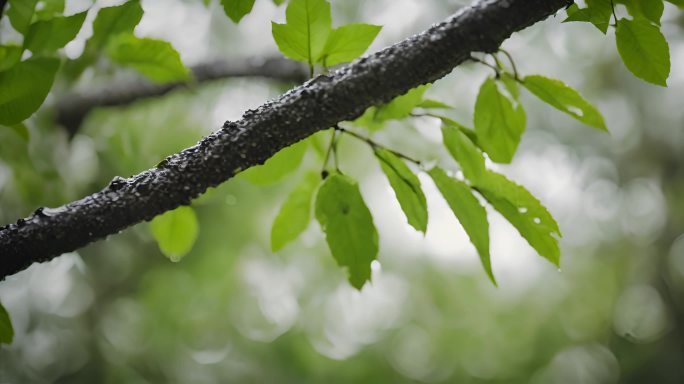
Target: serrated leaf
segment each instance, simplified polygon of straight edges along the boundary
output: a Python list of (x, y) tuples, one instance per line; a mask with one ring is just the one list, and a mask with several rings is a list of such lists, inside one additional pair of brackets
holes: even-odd
[(31, 116), (42, 104), (49, 92), (60, 64), (59, 59), (47, 58), (33, 58), (17, 64), (7, 70), (0, 73), (0, 124), (13, 125), (21, 122)]
[(35, 13), (35, 10), (38, 0), (9, 0), (8, 3), (9, 7), (6, 13), (13, 28), (22, 35), (25, 35), (31, 23)]
[(256, 0), (221, 0), (221, 3), (226, 14), (234, 23), (239, 23), (244, 16), (250, 13)]
[(87, 48), (97, 50), (105, 47), (109, 39), (113, 38), (120, 34), (132, 34), (135, 28), (141, 20), (143, 14), (143, 10), (140, 4), (140, 0), (131, 0), (121, 5), (117, 6), (101, 8), (98, 13), (93, 23), (93, 34), (87, 42)]
[(299, 184), (290, 194), (283, 204), (279, 212), (274, 221), (271, 232), (271, 243), (272, 251), (276, 252), (288, 243), (297, 238), (308, 227), (311, 217), (311, 210), (313, 195), (320, 181), (319, 175), (312, 173), (307, 173)]
[(438, 100), (430, 99), (424, 99), (415, 107), (418, 107), (426, 109), (453, 109), (451, 106), (445, 103)]
[(115, 63), (133, 68), (154, 82), (159, 83), (165, 83), (181, 81), (189, 79), (190, 75), (189, 71), (182, 62), (179, 54), (170, 43), (162, 40), (147, 38), (138, 38), (130, 34), (121, 34), (111, 40), (106, 49), (109, 58)]
[(22, 50), (21, 46), (12, 45), (4, 45), (0, 47), (0, 72), (10, 68), (20, 61)]
[(317, 192), (315, 214), (317, 220), (326, 235), (326, 240), (333, 256), (340, 266), (347, 267), (349, 280), (352, 286), (360, 290), (366, 282), (371, 280), (371, 262), (376, 259), (378, 251), (378, 235), (370, 212), (364, 202), (357, 183), (347, 176), (335, 173), (329, 176), (323, 183)]
[(286, 10), (286, 24), (272, 23), (272, 34), (279, 49), (286, 57), (313, 65), (319, 61), (328, 37), (332, 29), (330, 5), (326, 0), (291, 0)]
[(511, 163), (525, 129), (525, 113), (520, 104), (514, 107), (513, 102), (500, 92), (494, 79), (488, 78), (481, 87), (475, 104), (474, 123), (479, 145), (488, 153), (491, 160), (500, 163)]
[(244, 178), (250, 182), (257, 185), (266, 185), (273, 184), (280, 181), (287, 176), (296, 170), (300, 165), (308, 147), (309, 140), (303, 140), (281, 150), (269, 159), (262, 165), (252, 167), (239, 174)]
[(14, 336), (14, 332), (9, 314), (2, 304), (0, 302), (0, 344), (11, 344)]
[(150, 224), (150, 228), (153, 236), (157, 242), (160, 249), (164, 255), (174, 262), (180, 261), (192, 248), (197, 238), (199, 231), (199, 224), (195, 212), (192, 207), (182, 206), (155, 217)]
[(327, 67), (351, 61), (362, 55), (368, 48), (382, 28), (381, 26), (358, 23), (353, 23), (342, 26), (333, 30), (328, 37), (322, 53), (321, 61), (323, 65)]
[(604, 34), (607, 32), (612, 14), (612, 6), (609, 0), (586, 0), (587, 6), (588, 7), (580, 9), (574, 5), (568, 9), (568, 17), (562, 22), (570, 22), (574, 21), (589, 22), (591, 23)]
[(523, 187), (509, 180), (504, 176), (494, 172), (488, 171), (483, 179), (477, 184), (476, 188), (494, 208), (502, 214), (540, 255), (558, 266), (560, 261), (560, 251), (557, 238), (553, 235), (561, 236), (560, 230), (555, 220), (544, 206), (528, 191)]
[(485, 164), (485, 160), (483, 155), (479, 148), (466, 136), (462, 129), (454, 125), (457, 122), (443, 123), (442, 129), (443, 141), (445, 146), (454, 159), (458, 162), (465, 177), (472, 182), (475, 183), (483, 177), (486, 171)]
[(479, 255), (484, 268), (487, 274), (496, 286), (496, 281), (492, 271), (489, 247), (489, 229), (486, 210), (473, 194), (469, 186), (459, 180), (449, 177), (441, 168), (435, 167), (428, 172), (438, 189), (461, 224), (475, 247)]
[(596, 108), (587, 101), (575, 90), (559, 80), (551, 79), (538, 75), (526, 76), (523, 80), (523, 84), (526, 89), (543, 101), (578, 120), (588, 125), (601, 130), (607, 131), (603, 116)]
[(389, 151), (380, 148), (375, 150), (376, 157), (379, 161), (381, 168), (388, 179), (392, 187), (409, 224), (418, 231), (425, 233), (427, 228), (428, 218), (427, 203), (418, 178), (403, 161)]
[(644, 18), (660, 26), (660, 20), (664, 11), (664, 4), (663, 0), (616, 0), (616, 3), (621, 3), (625, 5), (630, 15), (635, 18)]
[(616, 41), (618, 51), (627, 68), (636, 76), (644, 80), (660, 86), (667, 86), (667, 80), (670, 70), (670, 60), (669, 47), (665, 38), (657, 27), (642, 19), (629, 20), (625, 19), (620, 19), (617, 24)]
[(87, 11), (66, 17), (56, 17), (48, 20), (35, 22), (29, 28), (24, 43), (24, 47), (34, 53), (41, 53), (54, 51), (63, 47), (69, 42), (74, 39), (80, 30), (83, 23), (87, 15)]

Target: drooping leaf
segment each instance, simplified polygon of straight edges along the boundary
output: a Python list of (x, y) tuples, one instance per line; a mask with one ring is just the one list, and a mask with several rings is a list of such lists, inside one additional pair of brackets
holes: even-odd
[(120, 34), (111, 40), (106, 49), (109, 57), (112, 61), (121, 65), (130, 67), (136, 70), (151, 80), (157, 83), (164, 83), (175, 82), (189, 79), (190, 73), (188, 69), (182, 62), (179, 54), (170, 43), (162, 40), (147, 38), (138, 38), (130, 34)]
[(86, 17), (87, 12), (80, 13), (66, 17), (56, 17), (48, 20), (35, 22), (29, 28), (24, 43), (25, 48), (35, 53), (51, 52), (61, 48), (76, 37)]
[(250, 13), (256, 0), (221, 0), (221, 3), (226, 14), (234, 23), (239, 23), (244, 16)]
[(18, 63), (21, 57), (22, 49), (20, 46), (12, 45), (2, 45), (0, 48), (0, 72), (12, 67), (17, 63)]
[(512, 75), (506, 72), (503, 72), (500, 77), (501, 82), (503, 83), (505, 88), (509, 94), (514, 100), (518, 100), (520, 95), (520, 91), (519, 87), (518, 82)]
[(342, 26), (333, 30), (328, 37), (322, 53), (321, 61), (323, 65), (327, 67), (351, 61), (362, 55), (368, 48), (382, 28), (381, 26), (357, 23)]
[(483, 177), (486, 171), (484, 156), (477, 146), (466, 136), (458, 126), (454, 126), (455, 122), (443, 124), (442, 129), (443, 141), (445, 146), (454, 159), (458, 162), (465, 177), (472, 182), (475, 183)]
[(426, 109), (451, 109), (453, 108), (449, 105), (445, 103), (438, 100), (430, 99), (424, 99), (415, 107), (418, 107)]
[(297, 169), (301, 163), (308, 147), (309, 140), (304, 140), (283, 149), (269, 159), (262, 165), (252, 167), (239, 174), (252, 183), (258, 185), (266, 185), (273, 184), (280, 181), (285, 177)]
[(151, 221), (150, 226), (151, 231), (162, 253), (172, 261), (177, 262), (181, 260), (192, 248), (197, 238), (199, 231), (199, 224), (195, 212), (192, 207), (182, 206), (156, 217)]
[(459, 180), (449, 177), (441, 168), (435, 167), (428, 172), (438, 189), (461, 224), (475, 247), (479, 255), (484, 268), (487, 274), (496, 286), (496, 281), (491, 266), (489, 247), (489, 229), (486, 211), (473, 194), (469, 186)]
[(620, 19), (617, 24), (616, 41), (618, 51), (627, 68), (636, 76), (644, 80), (660, 86), (667, 86), (667, 80), (670, 70), (670, 56), (668, 43), (658, 28), (647, 21), (642, 19), (629, 20), (625, 19)]
[(489, 203), (508, 220), (540, 255), (558, 266), (560, 261), (560, 251), (557, 238), (553, 235), (561, 236), (560, 230), (555, 220), (544, 206), (528, 191), (523, 187), (509, 180), (504, 176), (489, 170), (483, 179), (478, 183), (476, 187)]
[(371, 279), (371, 262), (376, 258), (378, 251), (378, 235), (370, 212), (364, 202), (357, 183), (347, 176), (335, 173), (325, 180), (317, 192), (315, 213), (316, 217), (326, 235), (326, 240), (333, 256), (340, 266), (347, 267), (349, 281), (356, 289), (361, 289), (365, 283)]
[(9, 125), (17, 124), (31, 116), (42, 104), (50, 90), (60, 63), (58, 59), (48, 58), (33, 58), (17, 64), (7, 70), (0, 73), (0, 124)]
[(533, 94), (543, 101), (563, 112), (588, 125), (601, 130), (607, 131), (603, 117), (600, 112), (580, 95), (577, 91), (558, 80), (552, 79), (537, 75), (532, 75), (524, 77), (523, 85)]
[(402, 209), (406, 216), (409, 224), (417, 230), (421, 232), (425, 233), (427, 228), (428, 218), (427, 203), (418, 178), (404, 162), (395, 155), (384, 149), (376, 149), (375, 154), (379, 162), (384, 173), (387, 177), (393, 189)]
[(0, 344), (11, 344), (14, 336), (14, 331), (12, 325), (11, 320), (7, 311), (0, 302)]
[(286, 24), (272, 23), (272, 34), (279, 49), (286, 57), (312, 65), (317, 63), (320, 59), (328, 37), (332, 29), (330, 5), (326, 0), (292, 0), (288, 5), (286, 11)]
[(579, 21), (591, 23), (604, 34), (607, 32), (612, 14), (612, 6), (609, 0), (586, 0), (587, 7), (581, 9), (574, 5), (567, 9), (568, 17), (563, 22)]
[(313, 195), (319, 183), (320, 179), (319, 175), (312, 173), (307, 173), (297, 187), (293, 190), (285, 201), (274, 221), (271, 232), (271, 246), (273, 253), (279, 250), (285, 245), (299, 236), (308, 227), (311, 217), (311, 210)]
[(6, 14), (12, 26), (15, 30), (23, 35), (25, 35), (31, 23), (35, 13), (35, 10), (38, 0), (9, 0), (8, 3), (9, 7), (7, 10)]
[(143, 14), (143, 10), (140, 4), (140, 0), (131, 0), (119, 6), (106, 7), (100, 9), (93, 23), (93, 35), (89, 38), (86, 49), (91, 49), (96, 50), (104, 48), (107, 44), (108, 40), (115, 37), (120, 34), (132, 34), (135, 28), (141, 20)]
[(660, 26), (660, 20), (664, 11), (664, 4), (663, 0), (616, 0), (616, 3), (621, 3), (625, 5), (630, 15), (635, 18), (643, 18)]
[(521, 105), (514, 106), (512, 101), (499, 91), (494, 79), (488, 78), (481, 87), (475, 104), (474, 123), (479, 145), (488, 153), (492, 161), (503, 163), (510, 163), (516, 151), (525, 128), (526, 117)]

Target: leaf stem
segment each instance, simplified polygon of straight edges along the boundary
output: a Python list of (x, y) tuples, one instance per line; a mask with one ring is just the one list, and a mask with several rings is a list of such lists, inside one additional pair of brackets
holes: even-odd
[(336, 124), (335, 129), (343, 133), (351, 136), (359, 140), (364, 142), (370, 146), (373, 150), (380, 149), (386, 150), (396, 156), (415, 164), (420, 167), (422, 164), (420, 161), (403, 154), (399, 152), (386, 147), (378, 143), (367, 137), (361, 135), (353, 131), (345, 129)]
[(484, 65), (492, 69), (495, 73), (496, 77), (500, 77), (500, 69), (497, 67), (483, 60), (471, 55), (469, 58), (470, 61), (476, 62)]
[(618, 19), (616, 15), (614, 1), (612, 0), (610, 0), (612, 13), (614, 19), (614, 23), (613, 25), (614, 27), (617, 26)]
[(498, 50), (505, 55), (510, 63), (513, 71), (514, 77), (516, 81), (520, 81), (519, 74), (514, 60), (511, 54), (507, 51), (501, 48)]

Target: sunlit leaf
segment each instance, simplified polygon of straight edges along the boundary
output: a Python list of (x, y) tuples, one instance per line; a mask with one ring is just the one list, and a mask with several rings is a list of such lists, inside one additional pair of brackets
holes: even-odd
[(416, 106), (418, 107), (426, 109), (452, 109), (452, 106), (438, 100), (430, 99), (424, 99)]
[(25, 35), (31, 23), (35, 13), (35, 10), (38, 0), (9, 0), (8, 3), (9, 8), (7, 9), (6, 14), (12, 26), (15, 30), (23, 35)]
[(256, 0), (221, 0), (221, 3), (226, 14), (234, 23), (239, 23), (242, 18), (246, 15), (250, 13)]
[(568, 16), (563, 22), (579, 21), (591, 23), (603, 33), (606, 34), (607, 31), (610, 24), (610, 20), (612, 15), (612, 6), (610, 0), (586, 0), (587, 7), (581, 9), (574, 5), (567, 9)]
[(170, 43), (162, 40), (147, 38), (138, 38), (130, 34), (121, 34), (109, 42), (107, 49), (107, 53), (110, 59), (116, 63), (133, 68), (151, 80), (158, 83), (166, 83), (187, 80), (190, 76), (190, 72), (183, 64), (179, 54)]
[(252, 167), (239, 174), (244, 178), (254, 184), (261, 185), (273, 184), (280, 181), (298, 168), (302, 161), (308, 147), (309, 140), (304, 140), (299, 142), (281, 150), (276, 154), (270, 158), (262, 165)]
[(87, 42), (88, 48), (93, 49), (99, 49), (104, 48), (108, 40), (120, 34), (131, 34), (142, 18), (143, 10), (140, 4), (140, 0), (131, 0), (119, 6), (107, 7), (100, 9), (93, 23), (93, 34)]
[(628, 69), (636, 76), (644, 80), (660, 86), (667, 86), (667, 80), (670, 70), (670, 56), (668, 43), (658, 28), (647, 21), (642, 19), (629, 20), (625, 19), (620, 19), (617, 26), (616, 37), (617, 48), (623, 61)]
[(292, 0), (288, 5), (286, 11), (286, 24), (272, 23), (272, 34), (279, 49), (286, 57), (312, 65), (318, 62), (321, 56), (332, 27), (330, 4), (324, 0)]
[(381, 26), (357, 23), (342, 26), (333, 30), (328, 37), (322, 53), (321, 63), (325, 66), (331, 66), (351, 61), (362, 55), (368, 48), (382, 28)]
[(162, 253), (172, 261), (177, 262), (181, 260), (192, 248), (197, 238), (199, 231), (199, 224), (195, 212), (192, 207), (182, 206), (156, 217), (151, 221), (150, 226), (151, 231)]
[(271, 232), (271, 247), (274, 252), (279, 250), (288, 243), (295, 239), (308, 227), (311, 217), (311, 210), (313, 195), (320, 181), (320, 175), (313, 173), (307, 173), (299, 184), (290, 194), (283, 204), (277, 216), (274, 221)]
[(50, 52), (61, 48), (76, 37), (85, 19), (87, 12), (80, 13), (66, 17), (56, 17), (48, 20), (35, 22), (29, 28), (24, 43), (25, 48), (35, 53)]
[(563, 112), (588, 125), (606, 131), (607, 129), (603, 117), (600, 112), (580, 95), (577, 91), (558, 80), (552, 79), (537, 75), (527, 76), (523, 79), (523, 85), (533, 94), (543, 101)]
[(486, 172), (484, 156), (480, 150), (462, 131), (459, 127), (454, 125), (458, 123), (453, 122), (449, 124), (445, 123), (442, 127), (443, 142), (447, 149), (454, 159), (458, 162), (465, 177), (474, 183), (481, 179)]
[(11, 344), (14, 336), (14, 331), (12, 325), (11, 320), (7, 311), (0, 302), (0, 344)]
[(31, 116), (42, 104), (50, 90), (60, 63), (58, 59), (48, 58), (34, 58), (19, 63), (4, 72), (0, 72), (0, 124), (9, 125), (17, 124)]
[(623, 3), (632, 17), (637, 18), (644, 18), (656, 24), (660, 25), (660, 20), (664, 11), (664, 4), (663, 0), (616, 0), (616, 3)]
[(375, 154), (379, 162), (384, 173), (387, 177), (393, 189), (402, 209), (406, 216), (409, 224), (417, 230), (421, 232), (425, 233), (427, 228), (428, 218), (427, 203), (418, 178), (402, 160), (395, 155), (388, 151), (383, 149), (376, 149)]
[(347, 267), (349, 280), (352, 286), (360, 290), (365, 283), (371, 279), (371, 262), (376, 258), (378, 251), (378, 235), (370, 212), (364, 202), (357, 183), (347, 176), (335, 173), (329, 176), (320, 187), (316, 199), (315, 215), (326, 235), (327, 242), (333, 256), (340, 266)]
[(489, 246), (489, 228), (486, 211), (472, 192), (469, 186), (459, 180), (449, 177), (441, 168), (435, 167), (428, 172), (432, 178), (440, 192), (459, 221), (475, 247), (479, 255), (484, 268), (487, 274), (495, 285), (496, 281), (492, 271), (491, 264)]
[(397, 97), (388, 103), (378, 107), (374, 117), (375, 120), (382, 121), (393, 119), (401, 119), (409, 116), (414, 108), (420, 105), (423, 100), (424, 94), (430, 86), (429, 84), (419, 86), (410, 90), (405, 94)]
[(520, 91), (518, 81), (510, 74), (505, 72), (500, 75), (500, 80), (504, 85), (505, 88), (509, 94), (513, 99), (518, 100), (520, 95)]
[(475, 104), (474, 123), (479, 145), (488, 153), (491, 160), (501, 163), (510, 163), (516, 151), (525, 128), (526, 117), (521, 105), (514, 106), (512, 101), (499, 91), (494, 79), (488, 78), (481, 87)]

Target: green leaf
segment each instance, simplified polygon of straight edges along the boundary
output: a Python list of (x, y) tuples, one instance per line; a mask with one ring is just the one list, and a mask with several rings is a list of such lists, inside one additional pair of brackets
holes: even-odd
[(635, 18), (643, 18), (652, 22), (660, 26), (660, 20), (664, 11), (664, 2), (661, 0), (618, 0), (615, 2), (624, 4), (630, 14)]
[(494, 79), (488, 78), (481, 87), (475, 104), (474, 123), (479, 145), (488, 153), (492, 161), (503, 163), (510, 163), (516, 151), (525, 128), (526, 117), (521, 105), (514, 106), (508, 98), (500, 92)]
[(504, 71), (501, 75), (499, 80), (501, 81), (511, 97), (515, 100), (518, 100), (520, 96), (520, 92), (517, 80), (510, 74)]
[(28, 142), (30, 139), (30, 134), (25, 124), (21, 123), (9, 126), (9, 128), (17, 134), (24, 142)]
[(472, 182), (475, 183), (483, 177), (486, 171), (484, 156), (477, 146), (462, 132), (462, 128), (452, 125), (457, 123), (453, 122), (450, 124), (443, 124), (442, 129), (443, 141), (445, 146), (454, 159), (458, 162), (465, 177)]
[(278, 6), (284, 3), (286, 1), (284, 0), (273, 0), (273, 3)]
[(221, 3), (227, 16), (235, 23), (239, 23), (244, 16), (250, 13), (256, 0), (221, 0)]
[(150, 222), (150, 228), (153, 236), (157, 242), (160, 249), (164, 255), (174, 262), (180, 261), (192, 248), (197, 238), (199, 230), (199, 224), (195, 212), (192, 207), (182, 206), (156, 217)]
[(644, 80), (660, 86), (667, 86), (667, 80), (670, 70), (670, 60), (669, 47), (665, 38), (657, 27), (642, 19), (630, 20), (624, 19), (620, 19), (617, 26), (616, 37), (617, 48), (620, 55), (627, 68), (636, 76)]
[(563, 112), (588, 125), (602, 130), (607, 131), (604, 119), (600, 112), (580, 95), (577, 91), (558, 80), (548, 78), (538, 75), (526, 76), (523, 80), (523, 85), (533, 94), (543, 101)]
[(375, 150), (375, 154), (379, 162), (393, 189), (402, 209), (406, 216), (409, 224), (418, 231), (425, 233), (427, 228), (428, 218), (427, 203), (418, 178), (402, 160), (387, 150), (379, 148)]
[(274, 221), (271, 232), (271, 247), (273, 252), (280, 250), (284, 246), (291, 241), (295, 239), (308, 227), (311, 217), (311, 208), (313, 195), (320, 181), (320, 176), (314, 173), (307, 173), (299, 184), (290, 194), (282, 206), (277, 216)]
[(351, 61), (362, 55), (368, 48), (382, 28), (381, 26), (358, 23), (345, 25), (333, 30), (328, 37), (322, 53), (321, 61), (323, 65), (327, 67)]
[(31, 25), (26, 35), (24, 43), (24, 47), (34, 53), (50, 52), (61, 48), (76, 37), (87, 15), (87, 11), (66, 17), (57, 17), (44, 21), (39, 21)]
[(8, 0), (9, 8), (6, 13), (12, 26), (15, 30), (23, 35), (25, 35), (32, 21), (38, 0)]
[(121, 5), (100, 9), (93, 23), (93, 34), (87, 43), (87, 49), (98, 50), (104, 48), (109, 40), (120, 34), (132, 34), (135, 28), (141, 20), (143, 14), (143, 10), (140, 4), (140, 0), (131, 0)]
[(370, 212), (362, 198), (358, 185), (354, 180), (344, 175), (335, 173), (329, 176), (323, 183), (319, 189), (316, 199), (315, 216), (326, 235), (327, 242), (333, 256), (339, 265), (348, 269), (348, 275), (351, 285), (360, 290), (366, 282), (371, 280), (371, 262), (376, 258), (378, 251), (378, 235)]
[(469, 186), (462, 182), (448, 176), (441, 168), (435, 167), (428, 172), (451, 209), (463, 227), (477, 251), (479, 255), (483, 266), (487, 274), (496, 286), (496, 281), (491, 266), (489, 247), (489, 229), (486, 211), (473, 194)]
[(133, 68), (151, 80), (157, 83), (165, 83), (181, 81), (189, 79), (190, 75), (189, 71), (182, 62), (179, 54), (170, 43), (162, 40), (147, 38), (138, 38), (129, 34), (121, 34), (111, 40), (107, 47), (107, 53), (112, 61), (121, 65)]
[(250, 182), (257, 185), (266, 185), (273, 184), (280, 181), (287, 176), (296, 170), (300, 165), (308, 147), (309, 140), (304, 140), (283, 149), (269, 159), (262, 165), (252, 167), (239, 174)]
[(402, 119), (409, 116), (415, 107), (419, 106), (423, 100), (423, 96), (431, 84), (425, 84), (417, 87), (410, 90), (405, 94), (397, 97), (388, 103), (377, 108), (374, 118), (379, 121), (384, 121), (392, 119)]
[(505, 176), (488, 170), (485, 177), (477, 185), (477, 189), (493, 207), (505, 217), (540, 255), (558, 266), (560, 261), (560, 251), (557, 240), (554, 234), (561, 236), (560, 230), (557, 223), (545, 207), (528, 191), (523, 187), (509, 180)]
[(49, 92), (60, 64), (59, 59), (47, 58), (33, 58), (17, 64), (8, 70), (0, 73), (0, 124), (13, 125), (21, 122), (31, 116), (42, 104)]
[(612, 6), (610, 0), (586, 0), (587, 6), (586, 8), (579, 9), (575, 4), (568, 9), (568, 17), (562, 22), (569, 22), (576, 21), (589, 22), (591, 23), (604, 34), (607, 32), (612, 14)]
[(0, 344), (11, 344), (14, 336), (14, 331), (12, 325), (11, 320), (7, 311), (0, 302)]
[(680, 8), (684, 8), (684, 0), (665, 0), (668, 2)]
[(22, 50), (21, 46), (12, 45), (5, 45), (0, 47), (0, 72), (10, 68), (20, 61)]
[(65, 0), (41, 0), (42, 7), (40, 9), (36, 9), (35, 14), (38, 20), (46, 20), (54, 18), (57, 15), (61, 15), (64, 13), (65, 5)]
[(319, 61), (323, 52), (328, 36), (332, 29), (330, 5), (326, 0), (291, 0), (286, 10), (286, 24), (272, 23), (272, 34), (279, 49), (285, 56), (297, 61), (305, 62), (312, 65)]
[(449, 105), (438, 100), (430, 99), (424, 99), (415, 107), (418, 107), (426, 109), (451, 109), (453, 108)]

